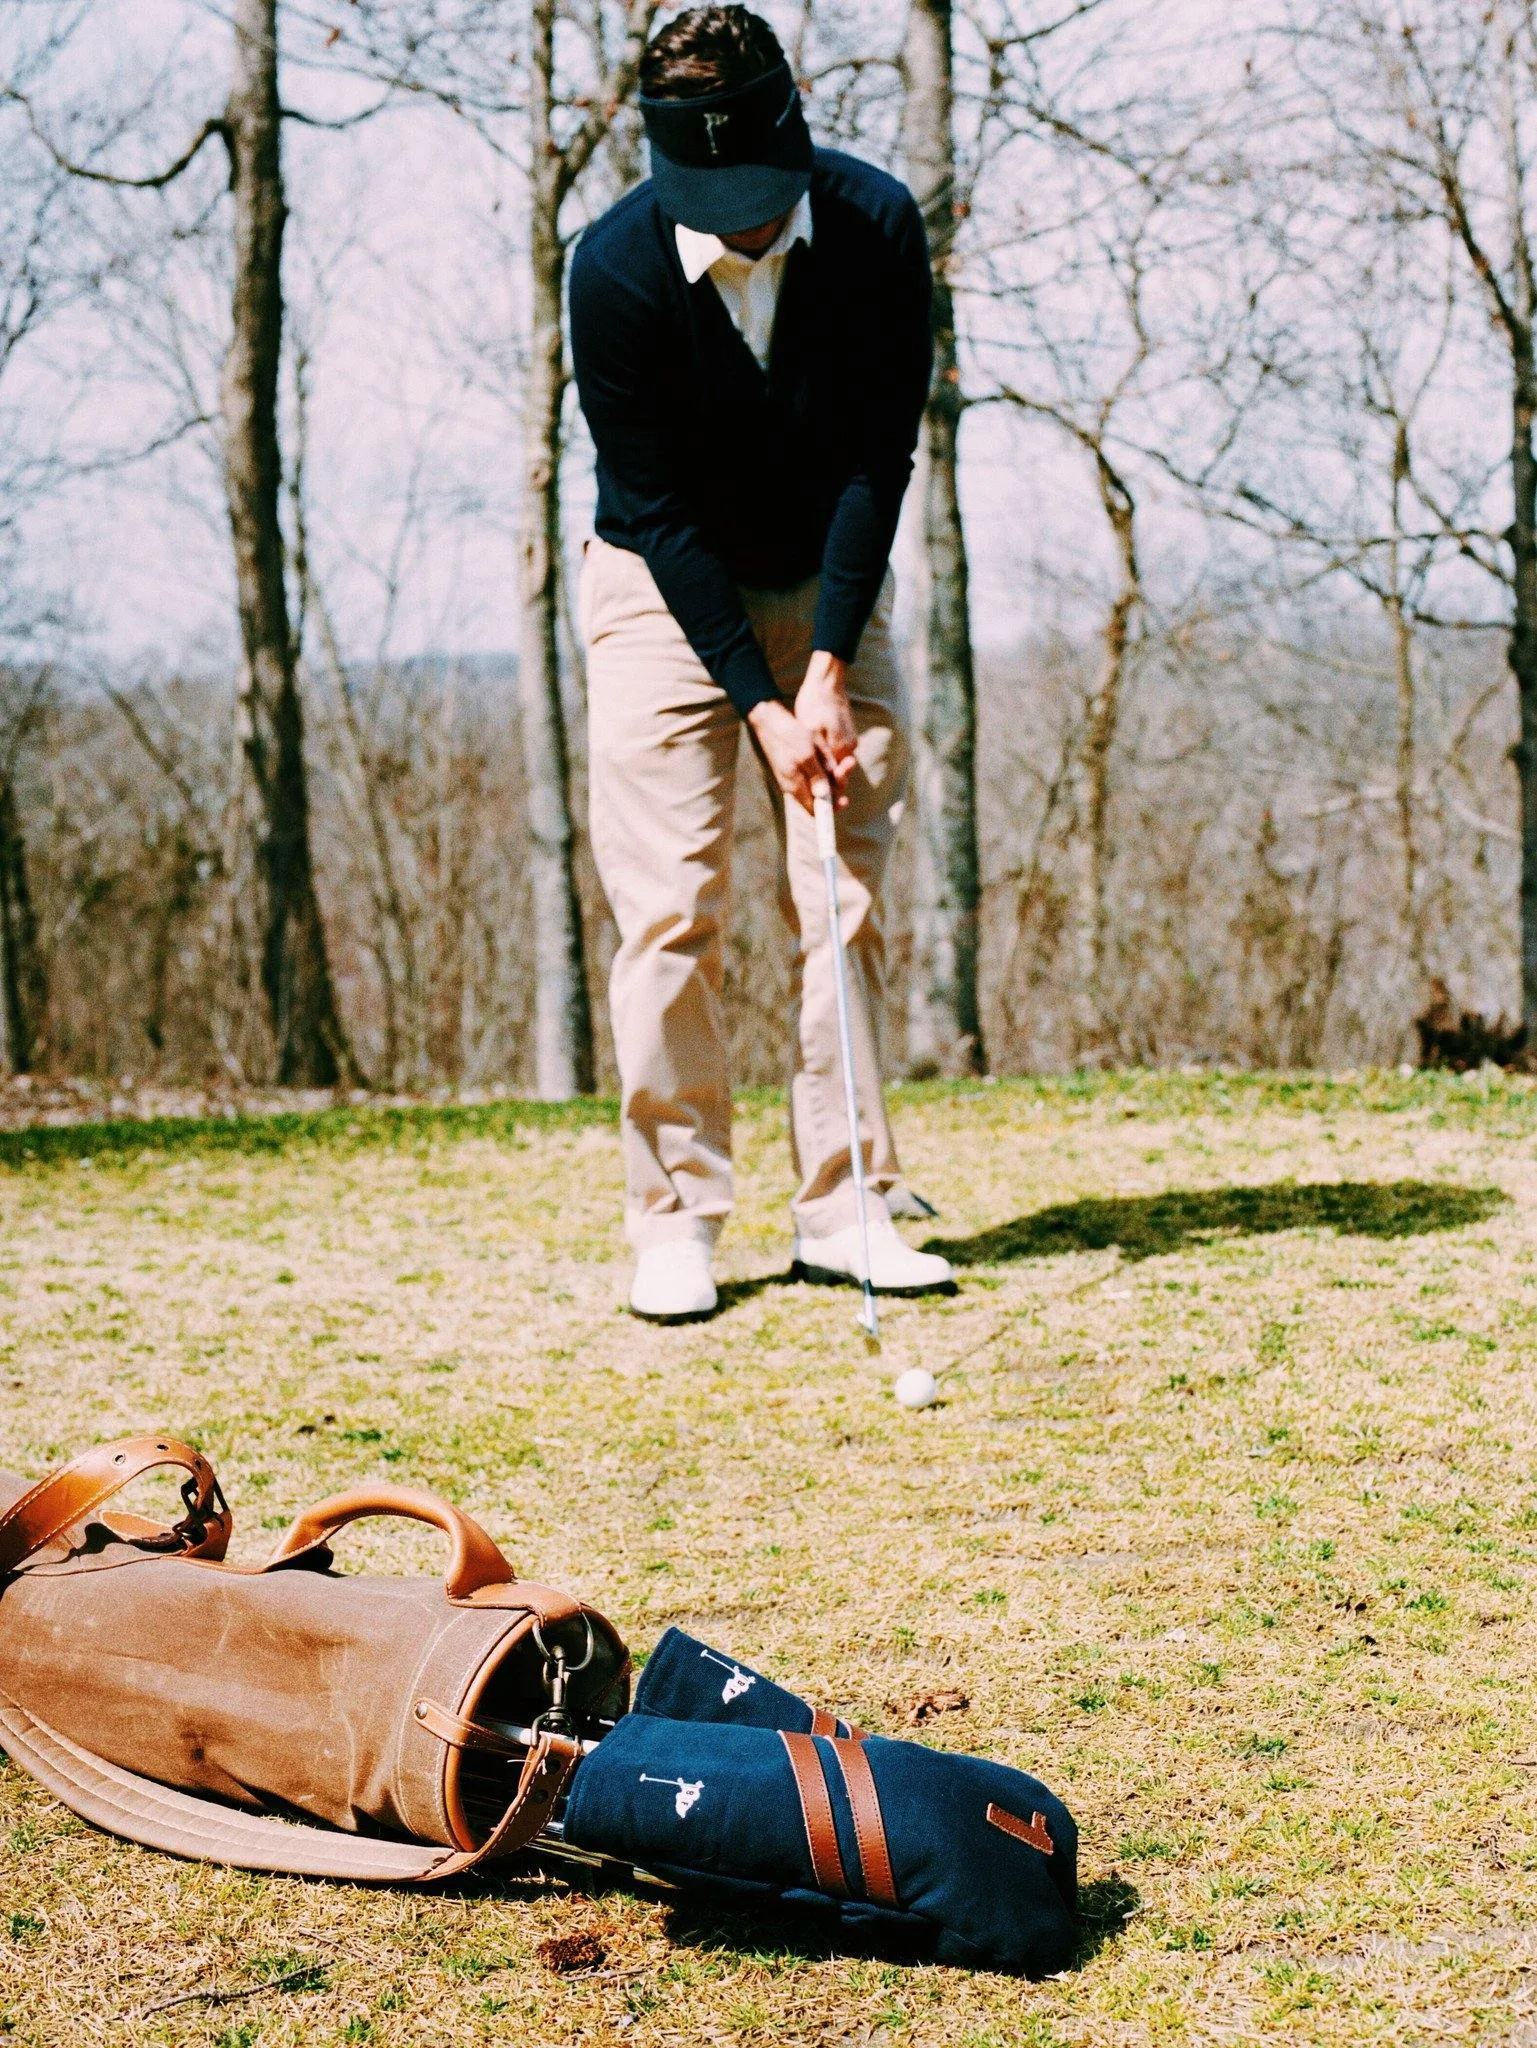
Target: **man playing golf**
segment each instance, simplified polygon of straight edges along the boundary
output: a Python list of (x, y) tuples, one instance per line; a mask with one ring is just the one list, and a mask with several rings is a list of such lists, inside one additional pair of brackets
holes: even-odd
[(913, 1291), (949, 1283), (948, 1263), (904, 1244), (883, 1203), (899, 1172), (880, 1085), (875, 1023), (884, 972), (879, 900), (908, 770), (908, 714), (892, 643), (889, 557), (931, 374), (930, 275), (920, 215), (903, 185), (853, 157), (813, 147), (792, 75), (771, 27), (743, 6), (706, 5), (678, 15), (647, 47), (639, 82), (653, 175), (582, 235), (570, 274), (571, 323), (577, 387), (597, 452), (596, 534), (584, 561), (580, 608), (587, 655), (592, 846), (621, 937), (611, 976), (612, 1021), (622, 1088), (627, 1233), (638, 1254), (631, 1308), (663, 1320), (714, 1310), (713, 1245), (732, 1204), (730, 1094), (721, 1008), (722, 953), (741, 720), (774, 790), (782, 844), (781, 906), (797, 937), (798, 1036), (791, 1093), (796, 1270), (819, 1280), (864, 1277), (841, 1077), (834, 969), (811, 804), (820, 782), (837, 793), (840, 906), (847, 945), (864, 1173), (871, 1194), (870, 1277), (878, 1290)]

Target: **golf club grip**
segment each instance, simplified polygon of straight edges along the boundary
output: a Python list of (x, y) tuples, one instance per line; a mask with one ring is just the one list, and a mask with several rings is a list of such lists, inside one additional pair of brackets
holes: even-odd
[(819, 857), (824, 863), (837, 860), (835, 809), (830, 784), (824, 780), (816, 785), (813, 792), (813, 813)]
[(825, 882), (835, 986), (836, 1009), (849, 1142), (850, 1170), (854, 1185), (863, 1270), (860, 1277), (865, 1297), (865, 1326), (873, 1337), (876, 1329), (876, 1314), (873, 1296), (863, 1147), (860, 1127), (847, 964), (842, 933), (835, 813), (829, 784), (819, 784), (814, 795), (814, 812)]

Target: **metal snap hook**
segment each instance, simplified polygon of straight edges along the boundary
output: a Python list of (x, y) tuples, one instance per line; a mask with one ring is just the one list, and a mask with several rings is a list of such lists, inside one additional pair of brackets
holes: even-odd
[(532, 1633), (533, 1639), (548, 1667), (559, 1661), (568, 1677), (586, 1669), (594, 1660), (596, 1645), (595, 1632), (589, 1617), (584, 1613), (579, 1617), (585, 1632), (584, 1652), (579, 1662), (570, 1664), (563, 1649), (550, 1647), (546, 1642), (537, 1616), (533, 1618)]

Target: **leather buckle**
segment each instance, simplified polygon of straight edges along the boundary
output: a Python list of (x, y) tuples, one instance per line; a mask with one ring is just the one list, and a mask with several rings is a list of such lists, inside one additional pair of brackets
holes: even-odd
[(180, 1488), (180, 1496), (188, 1512), (174, 1534), (187, 1544), (200, 1542), (213, 1522), (229, 1520), (231, 1512), (217, 1476), (210, 1468), (207, 1498), (202, 1495), (196, 1475), (189, 1474)]

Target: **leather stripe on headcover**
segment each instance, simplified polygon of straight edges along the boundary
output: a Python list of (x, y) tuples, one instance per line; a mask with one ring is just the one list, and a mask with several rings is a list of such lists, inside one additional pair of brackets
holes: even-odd
[(7, 1699), (0, 1697), (0, 1747), (78, 1817), (121, 1837), (170, 1854), (263, 1871), (373, 1883), (429, 1883), (455, 1876), (494, 1856), (513, 1854), (537, 1835), (577, 1760), (569, 1745), (551, 1746), (548, 1740), (530, 1754), (513, 1804), (483, 1846), (470, 1852), (368, 1838), (245, 1812), (168, 1788), (99, 1759)]
[(816, 1742), (810, 1734), (779, 1731), (796, 1781), (815, 1882), (820, 1891), (840, 1898), (849, 1896), (830, 1798)]
[(860, 1741), (832, 1738), (830, 1743), (845, 1780), (857, 1837), (865, 1895), (871, 1902), (895, 1908), (900, 1906), (877, 1788), (867, 1752)]
[(833, 1739), (840, 1736), (840, 1732), (849, 1740), (861, 1742), (867, 1739), (866, 1732), (853, 1723), (839, 1718), (822, 1708), (812, 1708), (811, 1735)]

